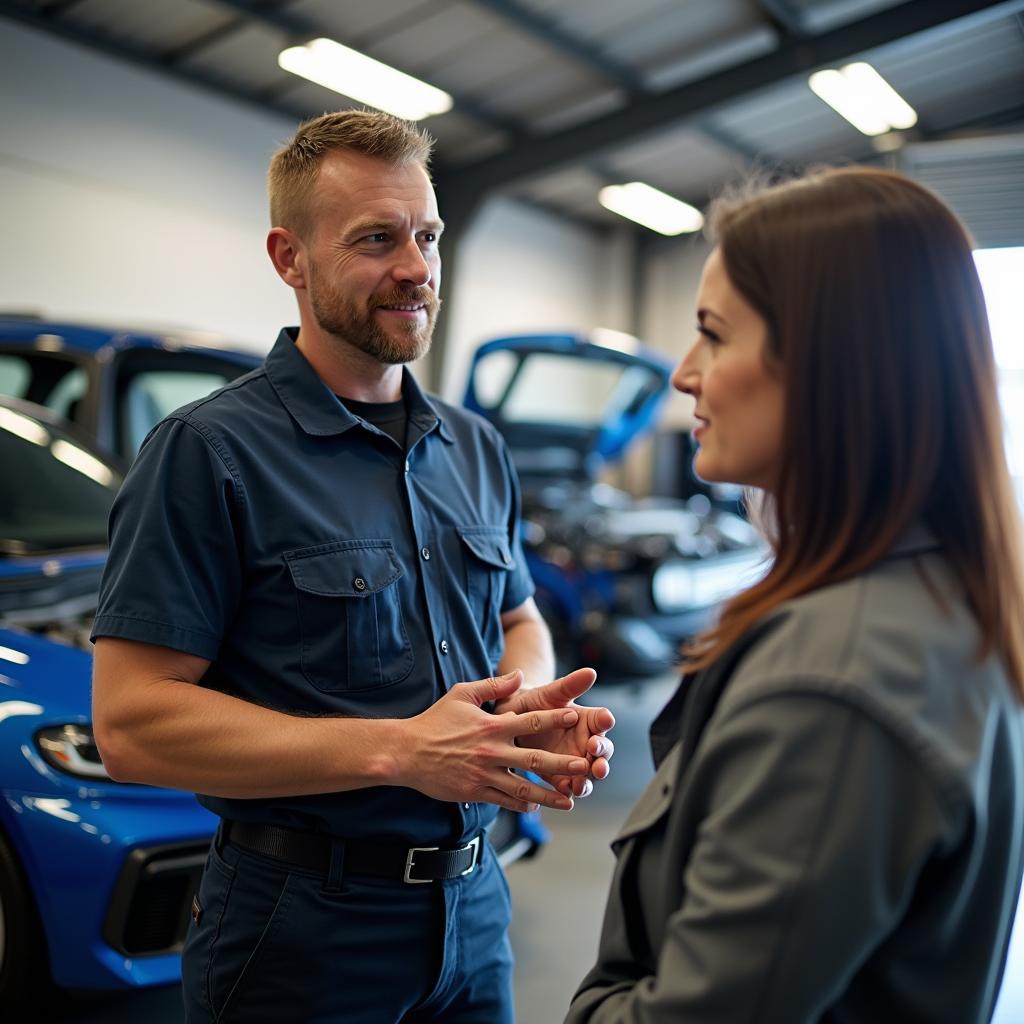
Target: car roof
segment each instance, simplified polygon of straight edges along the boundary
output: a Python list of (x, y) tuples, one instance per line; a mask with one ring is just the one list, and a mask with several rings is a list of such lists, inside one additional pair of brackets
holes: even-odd
[(0, 343), (12, 341), (29, 345), (42, 351), (62, 350), (94, 355), (106, 346), (116, 349), (143, 348), (198, 352), (211, 352), (243, 365), (256, 366), (262, 361), (262, 354), (239, 347), (220, 334), (184, 328), (137, 328), (96, 324), (78, 321), (50, 320), (33, 316), (0, 313)]

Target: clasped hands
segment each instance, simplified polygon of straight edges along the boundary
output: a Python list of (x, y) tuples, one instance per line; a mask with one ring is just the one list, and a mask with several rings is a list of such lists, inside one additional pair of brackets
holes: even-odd
[[(503, 676), (458, 684), (426, 711), (408, 721), (406, 761), (414, 775), (396, 780), (439, 800), (487, 802), (516, 811), (534, 810), (538, 805), (570, 811), (575, 797), (585, 796), (592, 790), (592, 779), (606, 779), (614, 746), (605, 734), (615, 725), (610, 710), (576, 705), (575, 700), (592, 687), (597, 673), (584, 667), (543, 686), (522, 690), (522, 674), (518, 669)], [(549, 788), (514, 773), (514, 769), (530, 771), (549, 784)], [(494, 701), (494, 714), (483, 711), (483, 703)]]

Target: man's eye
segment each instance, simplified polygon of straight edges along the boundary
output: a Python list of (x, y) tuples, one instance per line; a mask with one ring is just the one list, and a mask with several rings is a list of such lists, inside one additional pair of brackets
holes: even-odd
[(432, 231), (428, 231), (423, 233), (422, 238), (424, 242), (430, 243), (434, 243), (438, 241), (438, 234)]
[(377, 232), (365, 237), (367, 241), (376, 242), (386, 242), (388, 235), (384, 232)]

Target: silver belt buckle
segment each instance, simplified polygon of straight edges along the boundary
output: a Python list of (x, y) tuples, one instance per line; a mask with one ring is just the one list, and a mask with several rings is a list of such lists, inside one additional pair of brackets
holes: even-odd
[[(431, 884), (432, 879), (419, 879), (411, 877), (411, 872), (414, 865), (415, 855), (422, 852), (438, 852), (440, 847), (434, 847), (415, 847), (408, 850), (403, 878), (403, 882), (407, 884)], [(458, 848), (454, 852), (462, 852), (473, 848), (474, 854), (470, 864), (465, 870), (454, 877), (462, 877), (472, 872), (479, 862), (479, 850), (482, 836), (478, 835), (470, 842)]]

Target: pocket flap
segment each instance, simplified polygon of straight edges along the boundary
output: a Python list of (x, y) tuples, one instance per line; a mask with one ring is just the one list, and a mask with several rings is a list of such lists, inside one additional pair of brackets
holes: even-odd
[(463, 542), (476, 557), (491, 567), (504, 570), (511, 570), (514, 566), (506, 528), (501, 527), (479, 526), (470, 526), (466, 527), (457, 527), (457, 531)]
[(325, 596), (352, 597), (366, 597), (387, 587), (402, 576), (403, 570), (389, 540), (366, 542), (343, 542), (286, 552), (284, 556), (296, 587), (303, 591)]

